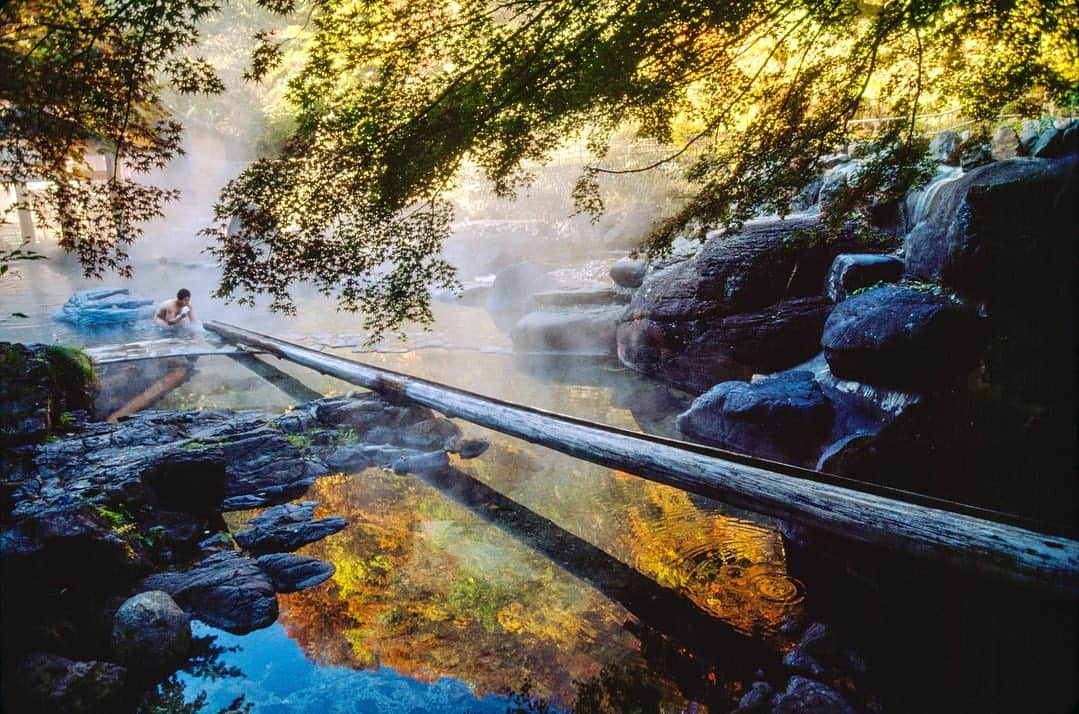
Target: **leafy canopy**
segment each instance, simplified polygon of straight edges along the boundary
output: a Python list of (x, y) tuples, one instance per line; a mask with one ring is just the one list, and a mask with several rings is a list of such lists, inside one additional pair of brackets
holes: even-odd
[[(511, 196), (533, 178), (530, 172), (568, 142), (585, 142), (594, 158), (571, 191), (580, 210), (602, 211), (601, 181), (616, 170), (604, 162), (612, 134), (629, 129), (672, 148), (664, 159), (629, 171), (681, 165), (698, 190), (650, 236), (653, 250), (690, 226), (735, 225), (760, 211), (787, 212), (799, 191), (819, 173), (823, 157), (854, 138), (872, 143), (876, 152), (824, 221), (825, 232), (851, 223), (871, 229), (875, 212), (924, 175), (924, 115), (946, 111), (974, 121), (990, 120), (1007, 110), (1029, 115), (1079, 99), (1079, 10), (1074, 3), (1051, 0), (733, 0), (305, 0), (257, 0), (266, 10), (304, 19), (290, 49), (269, 30), (260, 34), (246, 78), (299, 66), (287, 86), (295, 120), (277, 153), (255, 163), (226, 186), (215, 209), (212, 252), (223, 264), (219, 296), (247, 302), (267, 293), (276, 309), (293, 310), (289, 286), (309, 281), (348, 309), (363, 309), (374, 337), (412, 321), (430, 321), (429, 288), (456, 286), (452, 268), (439, 255), (454, 215), (448, 197), (466, 162), (479, 167), (499, 195)], [(89, 274), (128, 269), (124, 250), (173, 193), (118, 176), (92, 182), (87, 155), (102, 150), (134, 175), (162, 166), (180, 152), (180, 129), (160, 100), (165, 79), (176, 92), (218, 92), (222, 87), (210, 64), (187, 53), (196, 44), (198, 23), (218, 10), (212, 0), (12, 0), (0, 9), (0, 177), (5, 184), (49, 180), (41, 212), (60, 226), (60, 244), (78, 254)]]
[[(304, 68), (291, 80), (289, 97), (297, 109), (297, 127), (279, 155), (258, 162), (227, 186), (217, 207), (216, 253), (225, 268), (219, 294), (245, 300), (267, 292), (279, 309), (292, 309), (287, 286), (307, 279), (347, 307), (365, 309), (369, 328), (398, 328), (404, 320), (430, 320), (428, 287), (453, 287), (453, 271), (437, 254), (453, 217), (447, 196), (464, 161), (477, 163), (500, 195), (511, 196), (531, 179), (528, 169), (571, 139), (586, 141), (596, 160), (579, 179), (573, 194), (581, 209), (601, 211), (600, 183), (609, 137), (623, 126), (673, 147), (668, 161), (693, 154), (687, 173), (700, 190), (652, 236), (653, 248), (661, 248), (689, 224), (733, 225), (763, 210), (786, 213), (797, 193), (819, 173), (821, 158), (855, 136), (875, 141), (879, 152), (826, 226), (869, 217), (872, 205), (898, 198), (924, 169), (919, 116), (953, 108), (966, 117), (983, 120), (1021, 102), (1040, 106), (1074, 94), (1079, 83), (1079, 13), (1074, 4), (1042, 0), (911, 0), (879, 3), (844, 0), (433, 0), (320, 0), (314, 5), (315, 29)], [(275, 65), (273, 39), (267, 37), (257, 60), (265, 69)], [(862, 115), (889, 118), (884, 122), (852, 124)]]

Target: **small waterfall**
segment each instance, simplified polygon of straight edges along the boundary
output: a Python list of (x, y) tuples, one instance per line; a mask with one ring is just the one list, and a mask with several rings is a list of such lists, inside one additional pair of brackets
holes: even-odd
[(942, 187), (960, 178), (964, 172), (960, 167), (955, 167), (940, 165), (937, 173), (923, 189), (908, 196), (907, 203), (910, 217), (908, 226), (911, 230), (925, 219), (929, 213)]

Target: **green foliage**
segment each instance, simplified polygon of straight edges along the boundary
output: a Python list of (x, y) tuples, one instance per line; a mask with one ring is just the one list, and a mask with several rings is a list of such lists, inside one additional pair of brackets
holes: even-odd
[[(972, 0), (866, 3), (849, 0), (773, 0), (705, 4), (687, 1), (527, 0), (506, 6), (481, 0), (434, 0), (422, 3), (367, 2), (362, 12), (349, 0), (311, 2), (315, 28), (302, 70), (291, 80), (288, 98), (296, 108), (296, 128), (278, 156), (255, 163), (223, 191), (210, 233), (225, 273), (217, 295), (246, 303), (266, 294), (275, 308), (291, 312), (290, 284), (306, 280), (350, 310), (362, 308), (375, 338), (410, 321), (430, 321), (429, 287), (453, 287), (453, 271), (437, 256), (453, 216), (446, 197), (468, 161), (479, 167), (499, 195), (511, 196), (534, 178), (530, 168), (570, 140), (584, 141), (595, 157), (572, 192), (581, 210), (601, 210), (603, 178), (627, 171), (604, 165), (611, 135), (628, 126), (640, 136), (672, 146), (667, 158), (629, 171), (683, 165), (698, 191), (651, 236), (651, 250), (660, 250), (688, 226), (734, 226), (761, 211), (787, 212), (799, 191), (820, 173), (821, 159), (854, 138), (875, 144), (876, 153), (833, 205), (824, 230), (833, 234), (845, 225), (866, 233), (906, 189), (924, 179), (925, 167), (919, 117), (928, 112), (953, 110), (980, 119), (1005, 109), (1057, 101), (1079, 86), (1079, 52), (1074, 41), (1079, 13), (1072, 3), (1036, 0), (1003, 3)], [(267, 45), (260, 62), (272, 67), (275, 51)]]
[[(938, 295), (942, 294), (942, 290), (940, 286), (935, 284), (916, 280), (911, 280), (901, 283), (901, 287), (911, 290), (928, 294)], [(858, 288), (849, 292), (847, 297), (852, 297), (883, 287), (896, 284), (884, 281), (879, 281), (871, 285)]]
[(290, 434), (286, 436), (286, 440), (296, 449), (302, 454), (306, 453), (310, 449), (312, 442), (310, 436), (301, 434)]
[[(6, 250), (0, 250), (0, 277), (16, 274), (11, 269), (11, 263), (19, 261), (29, 261), (46, 259), (46, 256), (26, 248), (30, 241), (24, 241), (19, 247)], [(18, 312), (17, 316), (26, 317)]]

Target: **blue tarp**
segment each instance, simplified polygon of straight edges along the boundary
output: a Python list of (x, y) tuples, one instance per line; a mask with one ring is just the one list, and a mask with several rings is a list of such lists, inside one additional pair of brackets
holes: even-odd
[(153, 312), (153, 300), (137, 295), (130, 294), (127, 288), (101, 288), (76, 292), (67, 301), (59, 311), (53, 314), (53, 319), (86, 326), (125, 323), (151, 317)]

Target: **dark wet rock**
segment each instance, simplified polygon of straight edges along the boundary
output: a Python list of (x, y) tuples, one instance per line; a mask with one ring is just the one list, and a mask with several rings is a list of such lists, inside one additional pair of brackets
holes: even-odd
[(14, 676), (16, 692), (5, 692), (5, 701), (14, 704), (17, 711), (62, 712), (66, 714), (96, 714), (120, 710), (128, 677), (127, 669), (121, 665), (100, 661), (77, 661), (46, 653), (32, 653), (19, 665)]
[(277, 619), (278, 609), (275, 591), (269, 578), (254, 560), (234, 552), (224, 552), (212, 555), (196, 564), (191, 570), (184, 572), (159, 573), (144, 579), (141, 583), (142, 588), (160, 590), (169, 594), (190, 615), (211, 625), (230, 632), (241, 634), (270, 625)]
[(958, 148), (958, 158), (959, 166), (967, 171), (989, 163), (993, 160), (990, 147), (982, 136), (974, 135), (963, 141)]
[(441, 450), (406, 457), (395, 461), (392, 466), (394, 473), (401, 475), (411, 473), (422, 474), (440, 471), (447, 466), (449, 462), (446, 452)]
[(53, 319), (69, 322), (76, 325), (88, 326), (123, 323), (151, 317), (153, 310), (153, 300), (129, 292), (128, 288), (100, 288), (76, 292), (69, 298), (58, 312), (53, 315)]
[(486, 439), (480, 438), (474, 438), (472, 439), (464, 439), (459, 442), (457, 446), (457, 452), (461, 459), (469, 459), (476, 458), (486, 452), (490, 446), (490, 442)]
[(1066, 140), (1068, 127), (1059, 127), (1051, 126), (1043, 130), (1030, 152), (1031, 156), (1043, 159), (1050, 159), (1059, 158), (1077, 150), (1074, 144), (1075, 135), (1072, 133), (1072, 142), (1070, 146)]
[(612, 266), (610, 270), (610, 275), (615, 284), (625, 288), (636, 289), (643, 283), (647, 270), (647, 264), (643, 261), (638, 259), (626, 257), (618, 260)]
[(158, 505), (168, 510), (201, 513), (218, 508), (226, 493), (226, 471), (224, 451), (219, 447), (175, 450), (164, 454), (161, 459), (143, 472), (141, 477), (152, 493)]
[(696, 256), (649, 275), (635, 294), (618, 329), (618, 355), (625, 365), (668, 382), (700, 391), (724, 380), (783, 369), (808, 358), (816, 352), (821, 328), (832, 303), (819, 295), (828, 269), (836, 255), (844, 251), (844, 245), (810, 246), (791, 238), (798, 231), (814, 228), (815, 218), (764, 220), (748, 223), (740, 234), (711, 237)]
[(778, 694), (774, 698), (771, 710), (772, 714), (855, 714), (854, 708), (834, 689), (821, 682), (800, 676), (793, 676), (788, 683), (786, 691)]
[(234, 534), (235, 541), (242, 547), (254, 553), (283, 552), (291, 552), (308, 543), (314, 542), (343, 529), (347, 524), (346, 519), (336, 516), (312, 521), (315, 502), (304, 502), (300, 504), (284, 504), (271, 508), (248, 522), (249, 528)]
[(609, 287), (591, 288), (586, 287), (553, 291), (537, 292), (532, 297), (531, 306), (536, 310), (542, 311), (552, 309), (569, 308), (609, 307), (615, 305), (624, 305), (630, 302), (631, 296), (629, 292)]
[(752, 383), (732, 381), (719, 384), (696, 400), (688, 411), (678, 417), (677, 424), (682, 433), (691, 439), (750, 454), (795, 463), (805, 463), (816, 458), (820, 445), (829, 433), (834, 411), (810, 371), (784, 372)]
[(318, 476), (328, 474), (328, 469), (318, 461), (305, 458), (298, 448), (283, 433), (262, 425), (224, 442), (222, 447), (228, 466), (226, 496), (231, 497), (252, 494), (284, 500), (302, 495)]
[(452, 450), (461, 438), (462, 434), (460, 429), (453, 421), (440, 417), (434, 416), (407, 426), (401, 432), (392, 442), (407, 448), (427, 451), (437, 449)]
[(865, 381), (873, 384), (920, 389), (943, 383), (967, 373), (974, 367), (985, 343), (985, 327), (975, 313), (943, 297), (898, 286), (883, 286), (840, 302), (827, 319), (821, 341), (831, 372), (838, 377)]
[(357, 444), (337, 447), (330, 456), (326, 457), (326, 463), (330, 468), (342, 471), (358, 471), (372, 466), (387, 467), (391, 466), (395, 461), (413, 453), (410, 449), (386, 445)]
[(797, 647), (814, 656), (825, 658), (834, 658), (839, 651), (841, 643), (839, 638), (835, 632), (825, 624), (817, 622), (810, 625), (804, 633)]
[(256, 562), (269, 576), (275, 590), (280, 593), (294, 592), (320, 584), (333, 576), (336, 567), (332, 564), (311, 557), (282, 553), (273, 553), (257, 557)]
[(112, 651), (118, 661), (133, 669), (156, 670), (181, 662), (191, 647), (191, 631), (189, 617), (169, 595), (162, 591), (147, 591), (134, 596), (125, 601), (115, 613), (111, 635)]
[(958, 157), (957, 150), (961, 142), (959, 135), (953, 131), (947, 130), (938, 134), (930, 143), (929, 150), (930, 154), (940, 162), (949, 165), (958, 165)]
[(1020, 137), (1014, 128), (1005, 126), (997, 129), (992, 138), (991, 145), (991, 155), (994, 160), (1003, 160), (1013, 158), (1024, 153)]
[(89, 359), (80, 351), (59, 346), (38, 344), (26, 345), (0, 342), (0, 449), (8, 449), (22, 445), (42, 443), (51, 435), (74, 427), (74, 411), (92, 409), (97, 383)]
[(555, 312), (531, 312), (523, 316), (512, 328), (510, 336), (516, 350), (524, 352), (550, 352), (613, 355), (617, 352), (616, 333), (618, 321), (625, 311), (622, 307)]
[(811, 654), (799, 648), (795, 648), (783, 656), (782, 664), (795, 672), (816, 678), (823, 678), (828, 670)]
[(904, 273), (905, 265), (901, 259), (892, 255), (864, 254), (841, 254), (835, 258), (826, 278), (826, 292), (829, 298), (835, 302), (843, 301), (852, 291), (871, 286), (879, 282), (897, 282)]
[(559, 287), (558, 281), (544, 268), (534, 263), (520, 262), (502, 269), (497, 275), (488, 295), (486, 305), (495, 323), (500, 329), (508, 331), (528, 310), (533, 294), (553, 290)]
[(769, 704), (774, 693), (772, 686), (768, 683), (763, 681), (752, 682), (752, 684), (749, 691), (740, 699), (736, 712), (766, 712)]

